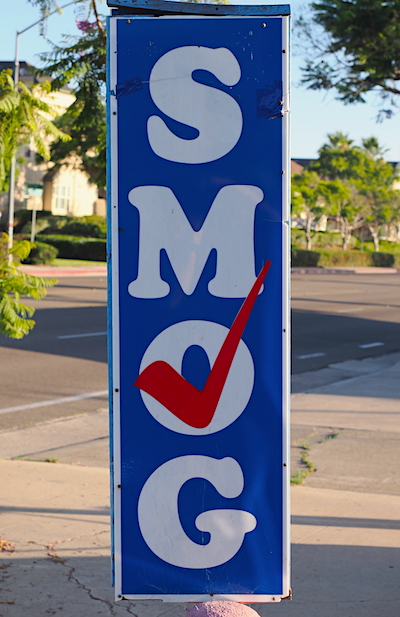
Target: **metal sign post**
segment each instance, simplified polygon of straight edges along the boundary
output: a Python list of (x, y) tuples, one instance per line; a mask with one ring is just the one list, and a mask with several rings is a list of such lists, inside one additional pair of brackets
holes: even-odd
[(26, 192), (25, 196), (26, 202), (26, 207), (28, 210), (32, 210), (31, 228), (31, 232), (30, 241), (34, 244), (36, 233), (36, 228), (37, 210), (42, 210), (43, 208), (42, 198), (43, 194), (43, 184), (28, 184), (26, 188)]
[(113, 527), (116, 599), (160, 599), (168, 601), (234, 600), (244, 602), (276, 602), (289, 596), (288, 437), (289, 328), (288, 309), (289, 248), (288, 65), (289, 7), (204, 5), (169, 2), (115, 0), (112, 4), (125, 12), (109, 18), (109, 128), (111, 255), (110, 263), (112, 344), (111, 375), (113, 449)]

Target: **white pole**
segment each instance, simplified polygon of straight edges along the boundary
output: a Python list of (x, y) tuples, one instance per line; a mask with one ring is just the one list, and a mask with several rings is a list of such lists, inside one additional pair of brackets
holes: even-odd
[[(16, 156), (14, 154), (11, 160), (9, 180), (9, 210), (8, 217), (9, 215), (8, 228), (8, 260), (11, 265), (12, 262), (12, 257), (11, 250), (13, 246), (14, 224), (15, 198), (15, 178)], [(16, 32), (14, 68), (14, 80), (15, 90), (17, 90), (19, 79), (19, 40), (20, 32)]]
[[(10, 252), (13, 246), (14, 226), (15, 196), (15, 176), (16, 158), (15, 155), (11, 158), (9, 181), (9, 196), (8, 229), (8, 260), (11, 265), (12, 262), (12, 256)], [(58, 8), (45, 17), (43, 17), (24, 29), (16, 33), (14, 69), (14, 78), (15, 88), (17, 91), (17, 85), (19, 81), (19, 36), (25, 32), (43, 21), (55, 13), (75, 3), (74, 0)]]
[(35, 240), (36, 226), (36, 209), (34, 206), (32, 212), (31, 232), (31, 236), (30, 240), (33, 244)]

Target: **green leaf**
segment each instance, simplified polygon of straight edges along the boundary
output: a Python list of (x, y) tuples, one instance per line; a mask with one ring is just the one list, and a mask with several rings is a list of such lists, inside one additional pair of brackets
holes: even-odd
[(19, 339), (28, 334), (35, 324), (31, 318), (35, 312), (34, 308), (21, 302), (21, 297), (27, 296), (37, 300), (44, 298), (47, 292), (47, 288), (56, 284), (56, 279), (48, 279), (27, 274), (19, 269), (19, 260), (24, 259), (29, 255), (31, 249), (34, 245), (27, 241), (16, 242), (11, 252), (13, 256), (17, 258), (18, 262), (9, 263), (7, 257), (7, 237), (4, 233), (0, 240), (0, 332), (6, 336)]

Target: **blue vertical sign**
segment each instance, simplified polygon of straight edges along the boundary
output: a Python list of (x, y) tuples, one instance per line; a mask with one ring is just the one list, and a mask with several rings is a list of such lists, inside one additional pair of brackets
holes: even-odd
[(115, 583), (117, 598), (155, 598), (172, 601), (203, 601), (210, 598), (252, 602), (278, 601), (289, 595), (288, 482), (288, 235), (288, 17), (149, 17), (128, 15), (110, 18), (110, 78), (112, 266), (112, 382), (113, 398)]

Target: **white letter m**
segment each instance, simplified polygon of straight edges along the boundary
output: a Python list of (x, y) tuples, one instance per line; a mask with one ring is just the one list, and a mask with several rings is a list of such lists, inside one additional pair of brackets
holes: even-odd
[(256, 206), (263, 198), (263, 192), (259, 187), (248, 185), (228, 185), (220, 189), (201, 228), (197, 232), (193, 229), (177, 199), (171, 189), (166, 186), (138, 186), (129, 192), (129, 202), (139, 210), (140, 221), (138, 277), (127, 286), (131, 296), (139, 298), (160, 298), (168, 295), (171, 286), (160, 277), (160, 252), (163, 248), (168, 256), (171, 266), (184, 293), (190, 295), (194, 292), (211, 251), (216, 248), (217, 254), (216, 276), (209, 282), (208, 289), (211, 294), (218, 297), (231, 298), (246, 297), (256, 278), (254, 258), (254, 219)]

